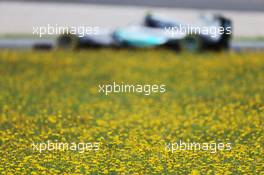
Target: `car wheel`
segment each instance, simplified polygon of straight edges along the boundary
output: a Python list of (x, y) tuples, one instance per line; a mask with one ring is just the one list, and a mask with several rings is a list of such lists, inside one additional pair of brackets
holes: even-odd
[(182, 51), (195, 52), (201, 51), (202, 49), (202, 41), (200, 37), (196, 35), (190, 35), (186, 36), (181, 42), (180, 40), (180, 47)]
[(63, 34), (59, 36), (57, 40), (57, 45), (58, 49), (69, 49), (71, 50), (78, 49), (79, 45), (79, 41), (78, 36), (70, 34)]

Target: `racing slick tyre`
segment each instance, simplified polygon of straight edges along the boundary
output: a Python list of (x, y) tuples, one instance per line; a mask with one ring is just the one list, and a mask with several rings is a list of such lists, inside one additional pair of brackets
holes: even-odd
[(59, 36), (57, 40), (57, 48), (60, 49), (65, 49), (74, 50), (79, 48), (79, 40), (78, 36), (71, 34), (63, 34)]
[(195, 35), (187, 35), (184, 39), (180, 41), (180, 49), (183, 51), (193, 52), (197, 52), (201, 51), (203, 46), (202, 41), (202, 40), (199, 36)]

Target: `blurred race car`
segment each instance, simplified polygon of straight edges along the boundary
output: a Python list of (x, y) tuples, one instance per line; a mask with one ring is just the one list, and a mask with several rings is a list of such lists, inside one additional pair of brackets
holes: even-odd
[(192, 24), (192, 25), (170, 20), (150, 14), (146, 15), (142, 24), (123, 27), (118, 28), (114, 30), (104, 30), (95, 35), (86, 35), (84, 36), (68, 34), (63, 34), (58, 37), (57, 42), (58, 48), (70, 49), (93, 48), (109, 47), (120, 48), (144, 48), (165, 47), (176, 50), (200, 51), (201, 50), (224, 50), (229, 48), (229, 44), (232, 36), (232, 24), (230, 20), (220, 15), (211, 15), (202, 17), (197, 24)]

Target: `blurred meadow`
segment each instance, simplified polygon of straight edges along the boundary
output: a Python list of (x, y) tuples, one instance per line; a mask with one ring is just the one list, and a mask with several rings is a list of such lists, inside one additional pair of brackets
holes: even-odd
[[(186, 53), (177, 54), (171, 51), (163, 50), (125, 50), (119, 51), (107, 49), (99, 50), (74, 52), (66, 51), (39, 52), (27, 51), (0, 51), (0, 155), (1, 159), (0, 170), (2, 174), (147, 174), (202, 174), (263, 174), (263, 162), (264, 80), (264, 52), (252, 53), (248, 52), (234, 53), (202, 53), (198, 54)], [(163, 94), (153, 94), (149, 96), (134, 93), (105, 95), (98, 93), (98, 85), (115, 82), (154, 84), (166, 84), (167, 91)], [(31, 142), (43, 142), (49, 140), (58, 140), (64, 142), (82, 142), (97, 141), (101, 143), (101, 148), (98, 152), (46, 151), (41, 153), (32, 150)], [(206, 151), (179, 151), (174, 153), (164, 151), (165, 142), (175, 142), (180, 140), (200, 142), (232, 142), (232, 150), (213, 153)]]

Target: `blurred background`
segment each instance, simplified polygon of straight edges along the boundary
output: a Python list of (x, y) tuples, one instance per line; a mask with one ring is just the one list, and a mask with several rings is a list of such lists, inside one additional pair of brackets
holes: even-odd
[[(98, 26), (101, 28), (114, 28), (118, 26), (124, 26), (130, 24), (141, 22), (145, 14), (149, 12), (169, 17), (176, 20), (191, 23), (197, 20), (200, 14), (214, 13), (221, 14), (232, 19), (234, 28), (233, 32), (234, 40), (234, 46), (238, 47), (242, 46), (264, 48), (264, 29), (264, 1), (262, 0), (174, 0), (136, 0), (132, 1), (128, 0), (78, 0), (74, 1), (66, 0), (43, 0), (37, 1), (17, 0), (15, 1), (10, 0), (6, 1), (0, 1), (0, 39), (0, 47), (9, 47), (29, 44), (33, 41), (27, 38), (32, 38), (33, 26), (44, 26), (48, 24), (52, 25), (83, 26)], [(15, 42), (14, 39), (20, 39)]]

